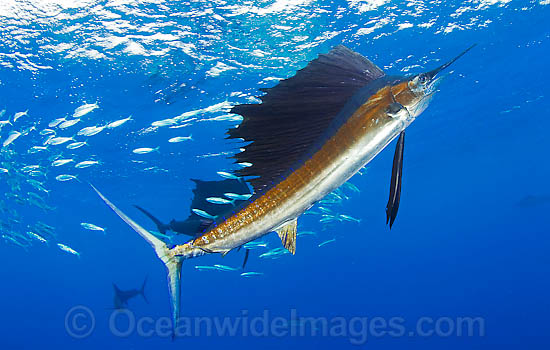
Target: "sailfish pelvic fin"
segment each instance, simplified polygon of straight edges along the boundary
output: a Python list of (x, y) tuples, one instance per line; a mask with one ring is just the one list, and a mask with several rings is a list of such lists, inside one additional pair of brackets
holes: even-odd
[(276, 231), (280, 238), (284, 246), (290, 253), (295, 254), (296, 248), (296, 243), (297, 223), (297, 219), (293, 219), (292, 221), (288, 222), (282, 226), (278, 229)]
[(152, 246), (159, 259), (163, 261), (168, 271), (168, 282), (172, 305), (173, 337), (175, 336), (179, 317), (180, 319), (180, 300), (181, 278), (181, 273), (182, 259), (177, 256), (172, 255), (167, 245), (148, 231), (135, 222), (119, 209), (111, 202), (96, 188), (90, 184), (90, 185), (108, 207), (112, 209), (119, 217)]

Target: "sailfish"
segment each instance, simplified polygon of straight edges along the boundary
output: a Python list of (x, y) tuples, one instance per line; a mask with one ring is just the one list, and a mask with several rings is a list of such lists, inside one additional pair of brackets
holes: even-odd
[(233, 156), (237, 162), (247, 162), (253, 165), (236, 171), (236, 175), (244, 177), (253, 188), (253, 196), (231, 213), (212, 223), (205, 231), (183, 244), (169, 247), (126, 215), (93, 186), (94, 190), (111, 209), (154, 248), (156, 254), (167, 268), (174, 330), (176, 335), (180, 311), (181, 266), (184, 260), (208, 254), (218, 253), (224, 255), (246, 243), (273, 232), (278, 233), (284, 247), (294, 255), (296, 248), (297, 218), (328, 194), (339, 187), (368, 163), (396, 138), (400, 137), (394, 157), (389, 200), (386, 209), (387, 220), (390, 225), (394, 222), (400, 201), (405, 129), (425, 110), (437, 89), (441, 72), (473, 47), (469, 48), (448, 62), (430, 71), (410, 76), (396, 76), (388, 75), (368, 59), (340, 44), (326, 54), (322, 54), (290, 78), (280, 81), (276, 86), (262, 90), (261, 103), (235, 105), (231, 112), (243, 116), (242, 123), (227, 132), (229, 139), (239, 139), (249, 142), (240, 153)]

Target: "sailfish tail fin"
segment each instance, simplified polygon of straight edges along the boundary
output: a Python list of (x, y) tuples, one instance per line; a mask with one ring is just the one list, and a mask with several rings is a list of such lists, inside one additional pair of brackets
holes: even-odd
[(181, 274), (182, 258), (173, 255), (168, 247), (164, 242), (153, 235), (130, 218), (120, 210), (92, 185), (90, 185), (103, 201), (126, 223), (146, 241), (152, 246), (159, 259), (163, 261), (168, 271), (168, 282), (172, 305), (173, 338), (175, 335), (175, 331), (177, 328), (177, 323), (180, 316), (180, 302), (181, 280)]

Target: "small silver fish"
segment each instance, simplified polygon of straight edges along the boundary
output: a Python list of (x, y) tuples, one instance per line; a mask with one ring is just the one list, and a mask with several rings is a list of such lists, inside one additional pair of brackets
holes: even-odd
[(26, 244), (22, 243), (13, 237), (6, 235), (2, 235), (1, 237), (7, 242), (9, 242), (22, 248), (26, 250), (27, 250), (28, 246)]
[(75, 250), (64, 244), (60, 243), (57, 244), (57, 245), (61, 250), (74, 255), (80, 258), (80, 253), (79, 253)]
[(263, 248), (267, 247), (267, 243), (263, 242), (258, 242), (252, 241), (254, 242), (249, 242), (243, 245), (243, 248), (248, 249), (252, 249)]
[(37, 164), (33, 165), (29, 165), (25, 166), (19, 170), (23, 171), (21, 172), (27, 172), (33, 170), (39, 169), (40, 167), (40, 165), (36, 165)]
[(339, 217), (345, 221), (347, 221), (359, 223), (361, 222), (361, 219), (358, 219), (348, 215), (342, 214), (340, 214)]
[(71, 137), (53, 137), (47, 141), (47, 144), (52, 145), (58, 145), (75, 140)]
[(199, 265), (195, 266), (195, 268), (200, 271), (205, 271), (210, 270), (219, 271), (219, 269), (214, 266), (208, 266)]
[(56, 134), (55, 130), (49, 129), (44, 129), (38, 133), (43, 136), (49, 135)]
[(38, 221), (35, 225), (41, 228), (50, 232), (50, 233), (54, 233), (53, 232), (55, 228), (52, 226), (44, 223), (40, 221)]
[(73, 162), (75, 161), (72, 159), (59, 159), (54, 161), (53, 161), (51, 165), (55, 167), (61, 166), (68, 163)]
[(338, 221), (340, 221), (341, 220), (337, 217), (330, 215), (325, 214), (319, 221), (321, 223), (330, 223)]
[(48, 124), (48, 127), (52, 128), (55, 127), (66, 120), (65, 118), (58, 118), (52, 121)]
[(9, 234), (14, 238), (24, 241), (26, 243), (30, 242), (30, 238), (18, 232), (14, 231), (13, 231)]
[(47, 150), (47, 147), (43, 146), (32, 146), (27, 152), (28, 154), (32, 154), (37, 153), (42, 151)]
[(244, 272), (240, 274), (243, 277), (251, 277), (264, 275), (264, 273), (260, 272)]
[(99, 133), (104, 130), (106, 126), (92, 126), (90, 127), (86, 127), (77, 132), (77, 135), (82, 136), (93, 136)]
[(183, 136), (171, 138), (168, 141), (168, 142), (173, 143), (177, 143), (189, 140), (193, 140), (192, 135), (188, 136)]
[(20, 136), (21, 136), (21, 133), (17, 131), (10, 131), (8, 135), (8, 137), (3, 143), (3, 147), (5, 147), (12, 143), (14, 141)]
[(216, 264), (213, 266), (215, 267), (221, 271), (235, 271), (239, 268), (236, 268), (224, 265)]
[(206, 201), (213, 204), (233, 204), (233, 202), (232, 200), (228, 200), (223, 198), (215, 197), (210, 197), (206, 198)]
[(53, 134), (51, 135), (50, 135), (44, 140), (43, 145), (45, 146), (49, 145), (49, 142), (57, 135)]
[(359, 193), (360, 193), (360, 190), (355, 185), (350, 182), (347, 182), (343, 184), (343, 188), (344, 187), (354, 192)]
[(328, 205), (341, 204), (342, 201), (340, 200), (328, 199), (324, 199), (320, 201), (317, 203), (324, 205)]
[(77, 179), (77, 177), (73, 175), (63, 174), (61, 175), (57, 175), (55, 179), (58, 181), (62, 182), (69, 181)]
[(259, 256), (261, 258), (270, 258), (274, 259), (283, 256), (281, 255), (289, 254), (288, 250), (287, 250), (284, 248), (276, 248), (264, 253)]
[(74, 113), (73, 114), (73, 118), (79, 118), (91, 112), (99, 107), (97, 103), (93, 103), (95, 104), (85, 104), (75, 109)]
[(358, 171), (358, 173), (361, 177), (362, 176), (368, 172), (369, 167), (366, 166), (364, 167)]
[(172, 125), (177, 124), (177, 121), (173, 119), (164, 119), (166, 120), (161, 120), (153, 122), (151, 125), (154, 127), (163, 127)]
[(297, 236), (304, 236), (313, 235), (311, 236), (317, 235), (317, 233), (313, 231), (301, 231), (297, 233)]
[(0, 168), (0, 173), (9, 173), (9, 170), (5, 168)]
[(31, 236), (30, 237), (43, 243), (48, 243), (48, 240), (40, 235), (31, 231), (27, 231), (27, 235)]
[(151, 148), (143, 147), (145, 148), (138, 148), (133, 150), (132, 152), (135, 154), (145, 154), (150, 153), (154, 151), (159, 152), (159, 148), (161, 147)]
[(78, 119), (73, 119), (65, 121), (60, 124), (59, 124), (58, 128), (63, 129), (67, 128), (76, 124), (82, 120)]
[(332, 242), (336, 241), (336, 239), (332, 239), (325, 241), (319, 244), (318, 247), (321, 247)]
[(28, 171), (29, 176), (36, 177), (46, 177), (46, 174), (38, 170), (33, 170), (29, 172)]
[(27, 194), (30, 198), (31, 197), (35, 198), (41, 201), (44, 201), (44, 198), (43, 198), (39, 195), (33, 192), (27, 192)]
[(14, 115), (13, 120), (15, 122), (20, 118), (24, 116), (28, 115), (28, 110), (27, 110), (23, 112), (18, 112)]
[(43, 184), (42, 182), (32, 179), (27, 179), (26, 181), (32, 186), (42, 186)]
[(208, 219), (215, 220), (216, 218), (216, 217), (202, 210), (198, 209), (192, 209), (192, 211), (196, 214), (200, 216)]
[[(50, 191), (51, 190), (47, 190), (46, 188), (44, 188), (42, 184), (38, 184), (38, 185), (31, 184), (36, 190), (46, 193), (48, 196)], [(30, 181), (34, 179), (29, 179), (26, 181)]]
[(242, 194), (228, 193), (224, 193), (224, 196), (233, 200), (247, 200), (251, 198), (252, 194)]
[(31, 132), (36, 130), (36, 122), (35, 125), (32, 126), (26, 129), (21, 132), (21, 136), (25, 136), (29, 134)]
[(114, 121), (106, 125), (107, 126), (105, 127), (110, 129), (118, 127), (131, 120), (132, 120), (131, 116), (126, 118)]
[(84, 141), (80, 141), (82, 142), (75, 142), (67, 145), (66, 148), (69, 149), (76, 149), (88, 144)]
[(217, 174), (222, 177), (228, 179), (239, 179), (239, 177), (233, 174), (226, 172), (222, 171), (218, 171)]
[(328, 214), (332, 213), (332, 210), (329, 209), (321, 206), (318, 207), (319, 211), (321, 211), (323, 213)]
[(75, 165), (75, 168), (86, 168), (95, 165), (100, 164), (100, 162), (99, 161), (91, 160), (87, 160), (89, 161), (84, 161), (80, 162)]
[(169, 126), (169, 128), (173, 129), (177, 129), (189, 126), (192, 124), (190, 123), (184, 123), (186, 124), (176, 125)]
[(84, 223), (84, 222), (80, 224), (83, 228), (94, 231), (100, 231), (104, 233), (104, 234), (106, 233), (104, 228), (98, 226), (90, 223)]

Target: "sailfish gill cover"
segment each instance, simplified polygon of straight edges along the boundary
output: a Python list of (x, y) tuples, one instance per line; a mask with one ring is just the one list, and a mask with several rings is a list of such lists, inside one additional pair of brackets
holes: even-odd
[[(440, 1), (340, 0), (330, 2), (303, 0), (181, 2), (154, 0), (1, 0), (0, 5), (0, 246), (1, 349), (34, 349), (44, 347), (91, 349), (213, 348), (237, 349), (324, 348), (417, 349), (547, 349), (550, 345), (548, 320), (550, 226), (549, 141), (550, 91), (547, 84), (550, 49), (550, 2), (497, 0)], [(379, 139), (375, 158), (342, 185), (327, 194), (298, 218), (295, 255), (288, 252), (275, 232), (235, 248), (226, 255), (210, 254), (181, 263), (181, 313), (175, 338), (165, 268), (147, 243), (104, 205), (89, 184), (93, 184), (135, 222), (152, 234), (162, 252), (171, 252), (227, 220), (295, 172), (333, 138), (332, 155), (356, 156), (342, 144), (353, 140), (333, 137), (352, 116), (369, 115), (374, 123), (416, 117), (396, 148), (398, 127), (387, 145)], [(475, 43), (476, 47), (434, 77), (430, 74)], [(414, 110), (406, 109), (410, 92), (427, 94)], [(259, 215), (265, 208), (249, 207), (249, 215)], [(284, 234), (293, 233), (293, 226), (286, 223)]]

